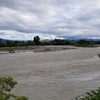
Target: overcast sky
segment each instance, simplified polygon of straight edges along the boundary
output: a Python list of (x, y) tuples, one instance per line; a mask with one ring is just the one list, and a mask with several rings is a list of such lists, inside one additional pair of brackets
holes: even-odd
[(98, 38), (100, 37), (100, 0), (0, 0), (0, 38), (10, 39), (17, 40), (32, 40), (34, 36), (38, 35), (42, 39), (47, 39), (64, 38), (66, 37), (83, 38), (89, 37)]

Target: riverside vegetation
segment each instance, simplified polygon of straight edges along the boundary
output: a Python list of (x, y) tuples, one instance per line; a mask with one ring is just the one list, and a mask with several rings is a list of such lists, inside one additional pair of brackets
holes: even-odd
[(98, 54), (98, 57), (100, 57), (100, 54)]
[(28, 100), (28, 98), (24, 96), (17, 96), (13, 94), (8, 93), (11, 92), (11, 91), (15, 86), (17, 83), (18, 82), (14, 81), (12, 77), (0, 77), (0, 100)]
[(74, 100), (100, 100), (100, 86), (98, 89), (94, 91), (92, 90), (91, 92), (87, 92), (85, 97), (74, 98), (76, 99)]
[(100, 40), (96, 41), (90, 40), (89, 41), (84, 39), (81, 39), (77, 41), (72, 40), (60, 39), (48, 40), (40, 41), (40, 37), (39, 36), (35, 36), (33, 39), (33, 41), (9, 41), (11, 40), (7, 41), (9, 40), (5, 41), (5, 42), (0, 39), (0, 47), (18, 47), (27, 46), (42, 45), (71, 45), (75, 46), (88, 47), (93, 47), (99, 45), (100, 45)]
[(8, 41), (4, 42), (0, 41), (0, 49), (1, 51), (5, 50), (9, 52), (10, 53), (14, 53), (14, 50), (32, 50), (36, 48), (37, 48), (38, 45), (42, 46), (49, 45), (70, 45), (78, 47), (96, 47), (100, 45), (100, 41), (95, 42), (93, 41), (88, 41), (81, 39), (80, 40), (76, 42), (65, 40), (57, 39), (49, 41), (40, 41), (40, 39), (38, 36), (36, 39), (35, 37), (33, 41)]

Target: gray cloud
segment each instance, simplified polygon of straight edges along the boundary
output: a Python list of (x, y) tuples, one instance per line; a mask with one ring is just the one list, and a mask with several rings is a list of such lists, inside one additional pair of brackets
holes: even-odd
[(0, 36), (1, 38), (16, 39), (32, 39), (33, 36), (38, 35), (43, 39), (48, 38), (48, 39), (52, 38), (71, 37), (77, 37), (79, 38), (84, 37), (82, 38), (89, 37), (99, 37), (100, 33), (99, 34), (100, 28), (99, 30), (100, 22), (100, 17), (99, 19), (100, 13), (100, 1), (98, 0), (74, 0), (28, 0), (0, 0)]

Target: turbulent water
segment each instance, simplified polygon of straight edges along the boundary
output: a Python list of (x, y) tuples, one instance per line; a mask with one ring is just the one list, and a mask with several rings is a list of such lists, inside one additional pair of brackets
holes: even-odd
[(86, 92), (96, 88), (100, 86), (100, 57), (99, 59), (97, 55), (100, 53), (100, 48), (80, 48), (78, 49), (66, 50), (50, 52), (41, 52), (37, 53), (29, 52), (23, 52), (11, 54), (4, 54), (0, 55), (0, 76), (11, 76), (19, 83), (12, 92), (18, 95), (25, 95), (29, 97), (29, 100), (70, 100), (77, 96), (78, 96), (85, 93)]

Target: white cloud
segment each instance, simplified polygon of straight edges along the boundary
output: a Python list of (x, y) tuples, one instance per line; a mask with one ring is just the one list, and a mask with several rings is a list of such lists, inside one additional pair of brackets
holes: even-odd
[(0, 30), (0, 38), (8, 39), (17, 40), (33, 40), (34, 36), (39, 35), (41, 39), (41, 40), (46, 39), (51, 39), (60, 38), (55, 35), (53, 34), (47, 35), (49, 34), (36, 33), (32, 34), (34, 33), (27, 33), (29, 34), (25, 33), (19, 32), (11, 30)]
[(68, 37), (79, 37), (77, 38), (86, 37), (99, 37), (100, 35), (100, 28), (99, 30), (100, 24), (100, 17), (99, 19), (100, 13), (100, 1), (98, 0), (28, 0), (6, 0), (0, 0), (0, 37), (2, 38), (24, 40), (22, 39), (28, 40), (33, 38), (33, 36), (38, 35), (42, 38), (40, 39), (50, 39)]

